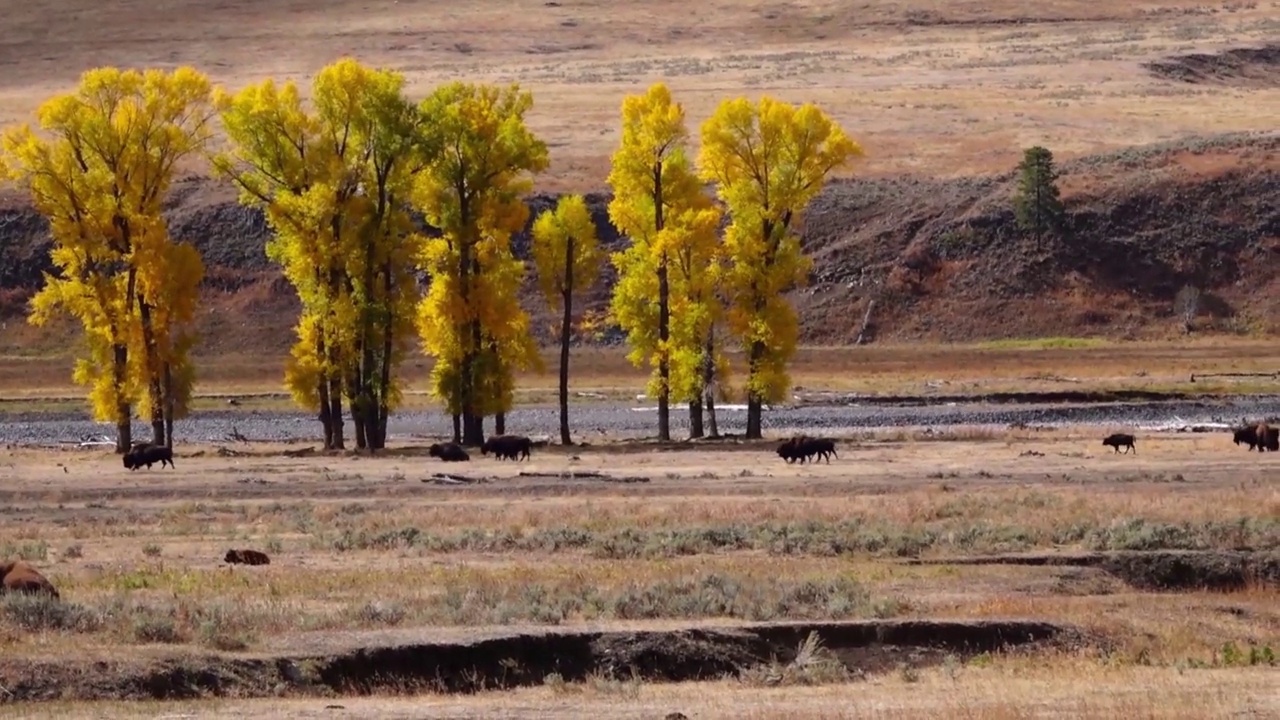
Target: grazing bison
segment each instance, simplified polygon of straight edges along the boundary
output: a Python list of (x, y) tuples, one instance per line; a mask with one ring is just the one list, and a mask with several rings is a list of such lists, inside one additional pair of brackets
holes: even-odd
[(1259, 452), (1269, 450), (1273, 452), (1280, 452), (1280, 428), (1271, 428), (1265, 423), (1261, 423), (1256, 427), (1255, 434), (1256, 436), (1255, 441), (1257, 444)]
[(1131, 450), (1136, 453), (1135, 439), (1133, 435), (1122, 433), (1115, 433), (1106, 437), (1102, 443), (1105, 446), (1112, 446), (1115, 452), (1120, 452), (1120, 447), (1125, 447), (1125, 455)]
[(7, 593), (46, 594), (55, 599), (59, 599), (59, 594), (55, 587), (40, 573), (32, 566), (26, 562), (20, 560), (0, 564), (0, 593)]
[(1238, 446), (1242, 443), (1247, 444), (1250, 451), (1260, 447), (1257, 438), (1257, 426), (1246, 426), (1234, 429), (1233, 436), (1233, 443)]
[(169, 446), (159, 446), (151, 444), (141, 444), (133, 447), (124, 455), (123, 460), (124, 467), (132, 471), (144, 465), (149, 469), (155, 463), (160, 463), (163, 468), (166, 464), (174, 468), (172, 450)]
[(811, 438), (800, 434), (784, 442), (777, 450), (778, 455), (790, 463), (798, 460), (802, 463), (812, 459), (815, 455), (829, 462), (830, 456), (834, 455), (837, 457), (834, 440), (824, 438)]
[(224, 558), (224, 562), (231, 564), (262, 565), (266, 565), (270, 564), (269, 557), (264, 553), (259, 551), (248, 549), (229, 549)]
[(429, 449), (429, 455), (433, 457), (437, 457), (446, 462), (470, 461), (470, 456), (462, 447), (455, 443), (449, 442), (432, 444)]
[(528, 437), (512, 435), (502, 435), (489, 438), (481, 446), (482, 455), (486, 455), (492, 452), (498, 459), (510, 459), (518, 461), (522, 459), (529, 459), (532, 442)]

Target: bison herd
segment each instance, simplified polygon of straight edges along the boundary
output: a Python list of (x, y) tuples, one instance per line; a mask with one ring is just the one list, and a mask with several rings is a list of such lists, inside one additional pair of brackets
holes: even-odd
[[(58, 591), (44, 576), (27, 562), (19, 560), (0, 564), (0, 593), (45, 594), (58, 599)], [(782, 442), (775, 452), (789, 464), (825, 460), (829, 465), (831, 457), (838, 457), (833, 439), (796, 435)], [(1246, 444), (1250, 450), (1280, 452), (1280, 427), (1271, 427), (1266, 421), (1233, 428), (1233, 440), (1236, 445)], [(480, 446), (482, 455), (493, 455), (496, 459), (517, 461), (530, 459), (534, 442), (528, 437), (513, 435), (499, 435), (490, 438)], [(172, 449), (166, 446), (144, 443), (134, 445), (123, 457), (123, 466), (131, 471), (143, 466), (150, 468), (157, 463), (174, 467)], [(470, 456), (464, 448), (453, 442), (431, 444), (428, 454), (446, 462), (470, 461)], [(271, 562), (264, 552), (245, 549), (227, 550), (224, 560), (227, 564), (266, 565)], [(1101, 442), (1118, 453), (1124, 448), (1124, 453), (1136, 452), (1135, 436), (1127, 433), (1112, 433)]]

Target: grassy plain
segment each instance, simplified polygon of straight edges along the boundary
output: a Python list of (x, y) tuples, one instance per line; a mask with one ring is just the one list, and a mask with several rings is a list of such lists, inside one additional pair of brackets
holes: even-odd
[[(1153, 592), (1098, 567), (947, 564), (962, 556), (1078, 551), (1272, 551), (1280, 547), (1280, 504), (1271, 457), (1246, 453), (1220, 433), (1145, 438), (1138, 456), (1115, 455), (1086, 431), (1026, 431), (957, 440), (879, 439), (841, 443), (839, 460), (810, 466), (786, 466), (762, 443), (666, 451), (618, 445), (542, 450), (521, 466), (480, 457), (466, 465), (439, 465), (419, 448), (399, 448), (377, 458), (344, 455), (285, 457), (286, 445), (192, 446), (181, 452), (176, 470), (125, 472), (115, 456), (99, 451), (5, 449), (0, 457), (6, 518), (0, 556), (29, 558), (57, 584), (67, 605), (56, 613), (10, 599), (0, 607), (1, 686), (25, 663), (337, 652), (392, 637), (477, 638), (542, 628), (651, 629), (758, 621), (881, 619), (1044, 620), (1079, 627), (1090, 640), (1065, 648), (902, 661), (858, 675), (816, 676), (774, 687), (750, 673), (692, 689), (609, 677), (461, 698), (428, 693), (424, 713), (518, 717), (536, 709), (552, 717), (581, 717), (607, 707), (612, 717), (644, 717), (660, 707), (702, 717), (728, 717), (750, 696), (755, 717), (780, 717), (794, 703), (825, 717), (1033, 717), (1051, 710), (1147, 717), (1226, 717), (1229, 712), (1280, 710), (1266, 683), (1280, 643), (1280, 588), (1255, 583), (1227, 590)], [(219, 715), (245, 711), (300, 718), (319, 708), (315, 700), (218, 701), (163, 710)], [(55, 703), (22, 710), (49, 714), (103, 712), (128, 716), (157, 711), (156, 704), (73, 707)], [(227, 567), (220, 560), (230, 547), (256, 547), (272, 555), (269, 567)], [(396, 716), (408, 701), (331, 699), (364, 716)], [(627, 483), (560, 476), (584, 471), (646, 480)], [(439, 485), (435, 472), (459, 473), (479, 482)]]
[(1080, 0), (966, 2), (922, 0), (850, 4), (833, 0), (722, 0), (695, 5), (668, 0), (633, 3), (518, 0), (442, 5), (391, 0), (236, 3), (190, 0), (163, 3), (59, 0), (9, 7), (0, 36), (6, 71), (0, 81), (0, 124), (29, 119), (42, 98), (72, 88), (80, 72), (95, 65), (168, 66), (191, 63), (232, 89), (269, 77), (306, 81), (319, 67), (344, 55), (402, 70), (415, 97), (453, 79), (522, 83), (536, 94), (531, 126), (551, 147), (552, 165), (539, 184), (544, 189), (599, 190), (617, 140), (620, 98), (656, 80), (666, 81), (685, 104), (694, 129), (726, 97), (767, 93), (789, 100), (819, 102), (865, 145), (868, 158), (853, 170), (866, 173), (910, 171), (939, 176), (1006, 170), (1016, 164), (1022, 147), (1041, 142), (1063, 157), (1196, 134), (1272, 128), (1280, 89), (1168, 82), (1150, 75), (1140, 63), (1180, 54), (1271, 42), (1280, 28), (1274, 0), (1215, 2), (1188, 0), (1102, 4)]

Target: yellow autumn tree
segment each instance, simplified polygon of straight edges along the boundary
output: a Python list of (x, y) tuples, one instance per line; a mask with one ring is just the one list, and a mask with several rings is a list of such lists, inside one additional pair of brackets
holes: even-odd
[(755, 104), (743, 98), (724, 101), (702, 127), (698, 162), (701, 178), (717, 183), (717, 193), (728, 208), (731, 222), (725, 233), (725, 251), (728, 258), (724, 278), (729, 303), (728, 326), (744, 345), (748, 361), (746, 388), (748, 403), (747, 438), (761, 438), (761, 404), (782, 400), (789, 387), (786, 365), (795, 350), (798, 337), (797, 315), (783, 294), (806, 282), (811, 263), (803, 253), (794, 229), (809, 202), (819, 193), (829, 173), (863, 152), (826, 113), (813, 104), (797, 106), (766, 97)]
[(632, 241), (628, 249), (611, 257), (620, 274), (611, 302), (612, 315), (628, 336), (631, 352), (628, 358), (639, 367), (647, 361), (655, 370), (647, 389), (658, 398), (659, 440), (670, 440), (670, 402), (673, 396), (692, 401), (698, 384), (694, 377), (699, 374), (701, 338), (695, 337), (708, 320), (701, 316), (679, 323), (687, 331), (676, 337), (672, 328), (673, 296), (680, 296), (681, 312), (688, 311), (691, 296), (703, 297), (697, 288), (704, 279), (700, 270), (691, 274), (689, 284), (673, 294), (673, 265), (681, 258), (689, 259), (690, 267), (713, 256), (720, 211), (702, 189), (687, 152), (688, 134), (683, 106), (675, 102), (664, 83), (656, 83), (644, 94), (625, 97), (622, 106), (622, 139), (614, 155), (608, 181), (614, 193), (608, 211), (613, 224)]
[(281, 265), (303, 304), (295, 343), (286, 366), (285, 380), (297, 403), (319, 413), (326, 449), (345, 448), (344, 397), (348, 400), (358, 448), (373, 450), (385, 447), (387, 419), (402, 393), (394, 370), (413, 343), (414, 310), (418, 297), (413, 265), (422, 245), (407, 210), (414, 175), (429, 162), (433, 152), (426, 120), (404, 94), (404, 77), (396, 72), (366, 67), (348, 57), (323, 68), (314, 78), (310, 108), (305, 107), (295, 83), (278, 86), (272, 79), (218, 99), (223, 121), (232, 148), (215, 158), (215, 167), (238, 186), (242, 204), (263, 208), (273, 236), (266, 245), (266, 255)]
[(593, 284), (599, 273), (602, 257), (597, 245), (596, 228), (584, 196), (572, 194), (561, 197), (554, 208), (543, 212), (533, 224), (531, 254), (538, 272), (539, 287), (553, 311), (558, 303), (562, 312), (560, 331), (559, 404), (561, 444), (571, 444), (568, 414), (568, 390), (570, 343), (572, 329), (573, 297)]
[(524, 117), (533, 104), (532, 95), (515, 85), (504, 87), (456, 82), (438, 88), (420, 104), (420, 112), (431, 120), (433, 137), (440, 152), (417, 178), (412, 199), (440, 234), (427, 241), (420, 255), (420, 267), (431, 277), (430, 286), (418, 309), (418, 328), (425, 351), (434, 358), (433, 390), (453, 416), (455, 441), (475, 446), (484, 442), (483, 417), (492, 414), (500, 419), (512, 403), (515, 369), (537, 367), (540, 361), (529, 330), (529, 317), (520, 307), (517, 296), (525, 266), (511, 254), (510, 235), (523, 229), (530, 213), (522, 197), (531, 187), (530, 174), (542, 171), (548, 164), (547, 147), (526, 126)]
[(199, 152), (208, 140), (213, 113), (212, 86), (204, 75), (186, 66), (171, 72), (100, 68), (83, 73), (77, 91), (50, 99), (36, 112), (39, 132), (28, 125), (9, 130), (2, 141), (5, 173), (29, 192), (37, 209), (49, 219), (54, 246), (50, 255), (58, 275), (47, 275), (45, 287), (32, 301), (31, 323), (41, 324), (60, 311), (78, 317), (86, 333), (89, 357), (78, 360), (73, 379), (89, 386), (95, 418), (117, 423), (117, 452), (130, 448), (132, 406), (142, 398), (148, 405), (154, 443), (172, 445), (172, 417), (187, 404), (194, 375), (187, 355), (193, 339), (189, 331), (203, 268), (192, 246), (172, 243), (161, 210), (178, 162)]

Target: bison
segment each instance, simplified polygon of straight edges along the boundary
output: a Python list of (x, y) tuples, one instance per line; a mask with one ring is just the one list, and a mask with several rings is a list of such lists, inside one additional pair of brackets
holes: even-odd
[(174, 467), (171, 447), (148, 444), (141, 444), (133, 447), (123, 456), (123, 464), (126, 469), (134, 470), (144, 465), (149, 469), (155, 463), (160, 463), (162, 468), (166, 465)]
[(1280, 452), (1280, 428), (1274, 428), (1270, 427), (1265, 423), (1261, 423), (1256, 427), (1255, 434), (1255, 441), (1257, 444), (1259, 452), (1268, 450), (1274, 452)]
[(22, 593), (35, 595), (46, 594), (55, 599), (60, 599), (58, 591), (43, 575), (27, 562), (19, 560), (0, 564), (0, 593)]
[(224, 562), (231, 564), (262, 565), (266, 565), (270, 564), (270, 560), (266, 553), (249, 549), (229, 549), (224, 558)]
[(1128, 454), (1131, 449), (1136, 454), (1135, 438), (1132, 434), (1115, 433), (1106, 437), (1101, 443), (1105, 446), (1109, 446), (1113, 447), (1116, 453), (1120, 452), (1120, 448), (1125, 446), (1125, 454)]
[(429, 455), (433, 457), (437, 457), (446, 462), (470, 461), (470, 456), (462, 447), (455, 443), (448, 442), (446, 443), (436, 443), (431, 445), (429, 449)]
[(1247, 444), (1250, 451), (1260, 447), (1257, 437), (1257, 426), (1246, 426), (1234, 429), (1233, 436), (1233, 443), (1238, 446), (1242, 443)]
[(482, 454), (486, 455), (492, 452), (498, 459), (510, 459), (518, 461), (522, 459), (529, 459), (532, 442), (528, 437), (512, 435), (498, 435), (490, 438), (484, 442), (481, 448)]

